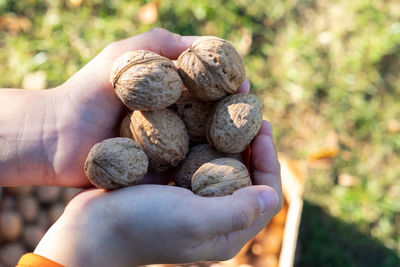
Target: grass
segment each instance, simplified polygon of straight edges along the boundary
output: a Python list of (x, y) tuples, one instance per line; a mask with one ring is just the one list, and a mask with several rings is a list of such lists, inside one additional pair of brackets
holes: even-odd
[[(193, 2), (181, 0), (162, 0), (156, 2), (158, 18), (153, 24), (143, 24), (138, 11), (148, 1), (101, 1), (97, 0), (43, 1), (20, 1), (0, 0), (0, 62), (0, 87), (21, 87), (28, 74), (43, 71), (47, 88), (60, 85), (111, 42), (137, 34), (156, 26), (164, 27), (174, 32), (191, 35), (216, 35), (231, 41), (243, 55), (253, 92), (263, 99), (266, 117), (272, 122), (280, 152), (307, 165), (308, 171), (305, 199), (331, 216), (358, 229), (360, 233), (375, 240), (400, 257), (400, 184), (400, 79), (400, 3), (395, 0), (380, 1), (366, 0), (345, 1), (285, 0), (270, 1), (230, 0), (221, 1), (203, 0)], [(300, 235), (301, 242), (319, 247), (320, 240), (312, 235)], [(313, 256), (314, 250), (304, 250), (300, 256), (300, 265)], [(321, 258), (314, 258), (321, 265), (330, 265)], [(343, 182), (344, 177), (351, 177), (351, 184)], [(337, 247), (327, 247), (334, 253)]]

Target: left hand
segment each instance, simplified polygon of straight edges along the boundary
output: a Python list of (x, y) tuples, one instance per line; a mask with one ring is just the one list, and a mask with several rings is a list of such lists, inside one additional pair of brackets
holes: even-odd
[[(150, 50), (174, 61), (185, 50), (189, 47), (197, 37), (193, 36), (181, 36), (162, 29), (156, 28), (142, 34), (120, 41), (111, 44), (64, 84), (55, 90), (61, 106), (57, 107), (60, 118), (60, 126), (58, 138), (58, 148), (55, 152), (53, 164), (55, 175), (54, 185), (79, 187), (91, 185), (83, 172), (84, 162), (91, 147), (96, 143), (108, 138), (119, 136), (119, 123), (127, 111), (116, 95), (109, 80), (112, 65), (116, 58), (128, 51), (139, 49)], [(168, 181), (163, 174), (149, 174), (142, 183), (167, 183)], [(247, 78), (238, 90), (242, 92), (248, 92), (250, 87)]]
[(182, 36), (171, 33), (163, 29), (156, 28), (149, 31), (124, 40), (112, 43), (108, 46), (83, 68), (62, 85), (54, 90), (60, 106), (56, 107), (59, 116), (58, 147), (55, 152), (53, 164), (55, 175), (54, 185), (79, 187), (91, 185), (83, 172), (84, 161), (91, 147), (96, 143), (108, 138), (119, 136), (119, 123), (127, 111), (116, 95), (109, 80), (112, 65), (116, 58), (128, 51), (139, 49), (149, 50), (171, 59), (176, 59), (184, 50), (188, 48), (196, 37)]

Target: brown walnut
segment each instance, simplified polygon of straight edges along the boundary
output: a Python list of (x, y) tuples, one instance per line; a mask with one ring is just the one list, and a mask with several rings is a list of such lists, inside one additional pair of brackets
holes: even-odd
[(179, 56), (178, 61), (179, 73), (185, 85), (194, 96), (203, 101), (217, 101), (231, 94), (235, 93), (245, 77), (245, 67), (239, 54), (233, 46), (223, 39), (211, 36), (204, 36), (197, 39), (193, 42), (192, 46), (185, 51)]
[(239, 161), (231, 158), (219, 158), (203, 164), (194, 174), (192, 180), (192, 191), (196, 194), (202, 196), (220, 196), (229, 195), (241, 188), (252, 185), (250, 176), (245, 165)]
[(119, 137), (107, 139), (93, 146), (89, 153), (85, 163), (84, 170), (91, 183), (99, 188), (108, 189), (113, 189), (126, 186), (134, 185), (140, 182), (147, 170), (148, 164), (148, 158), (140, 146), (133, 140), (128, 138)]
[(165, 108), (174, 103), (180, 96), (183, 86), (182, 81), (173, 62), (169, 59), (152, 52), (144, 50), (134, 50), (124, 54), (116, 60), (113, 66), (110, 79), (117, 95), (126, 106), (132, 110), (153, 110)]
[(179, 162), (185, 158), (189, 148), (189, 138), (183, 121), (173, 112), (167, 109), (161, 109), (163, 110), (147, 111), (134, 111), (131, 116), (131, 130), (134, 138), (141, 146), (149, 158), (149, 169), (155, 171), (164, 171), (169, 167), (173, 167), (177, 166)]
[(213, 114), (210, 118), (207, 127), (207, 138), (208, 142), (224, 153), (241, 153), (249, 145), (260, 129), (262, 120), (262, 106), (257, 97), (251, 94), (235, 94), (225, 98), (218, 103)]
[(181, 95), (177, 102), (170, 106), (170, 109), (177, 113), (184, 123), (188, 132), (190, 141), (198, 143), (206, 142), (206, 126), (209, 118), (212, 113), (216, 103), (209, 102), (205, 102), (201, 101), (194, 97), (192, 95), (188, 90), (184, 90)]
[(120, 125), (120, 136), (123, 137), (129, 138), (133, 139), (133, 136), (130, 127), (130, 118), (131, 114), (129, 112), (123, 119)]
[(191, 189), (191, 182), (193, 175), (201, 165), (212, 160), (219, 158), (228, 157), (236, 159), (242, 161), (240, 154), (226, 154), (221, 152), (217, 150), (209, 144), (201, 144), (191, 148), (188, 155), (179, 165), (174, 175), (174, 181), (176, 185), (184, 188)]

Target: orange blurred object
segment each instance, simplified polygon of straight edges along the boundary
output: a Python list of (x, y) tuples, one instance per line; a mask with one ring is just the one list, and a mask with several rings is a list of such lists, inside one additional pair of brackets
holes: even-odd
[(158, 16), (158, 10), (159, 2), (157, 1), (155, 1), (141, 6), (138, 12), (138, 19), (141, 23), (146, 24), (151, 24), (155, 22), (157, 20)]

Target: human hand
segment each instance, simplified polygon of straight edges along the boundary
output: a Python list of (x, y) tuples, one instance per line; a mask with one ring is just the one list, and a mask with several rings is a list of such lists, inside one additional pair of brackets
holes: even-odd
[(225, 260), (232, 257), (255, 235), (261, 230), (280, 209), (282, 205), (282, 196), (279, 164), (273, 142), (271, 125), (264, 121), (258, 134), (252, 144), (252, 179), (254, 186), (243, 188), (229, 196), (217, 197), (203, 197), (197, 196), (187, 189), (172, 186), (156, 185), (139, 185), (108, 192), (100, 189), (88, 190), (75, 197), (69, 204), (60, 219), (50, 228), (34, 252), (67, 266), (134, 266), (155, 263), (179, 263), (203, 260)]
[(107, 138), (118, 136), (119, 123), (122, 117), (127, 111), (116, 95), (109, 80), (112, 65), (116, 58), (129, 50), (143, 49), (153, 51), (171, 59), (176, 59), (180, 53), (190, 46), (195, 37), (177, 35), (162, 29), (157, 28), (127, 39), (113, 43), (108, 46), (82, 69), (61, 86), (55, 89), (58, 100), (54, 102), (62, 106), (57, 107), (58, 119), (60, 125), (58, 133), (58, 146), (54, 154), (53, 166), (55, 175), (54, 185), (82, 187), (90, 184), (83, 171), (84, 162), (91, 147), (95, 144)]
[[(55, 185), (62, 186), (86, 186), (90, 184), (83, 171), (84, 162), (91, 147), (96, 143), (108, 138), (118, 136), (119, 123), (126, 111), (122, 103), (117, 97), (109, 80), (112, 65), (116, 58), (128, 51), (139, 49), (151, 50), (174, 61), (184, 50), (188, 48), (197, 37), (193, 36), (182, 36), (171, 33), (163, 29), (156, 28), (128, 39), (113, 43), (107, 47), (103, 51), (59, 88), (57, 88), (59, 96), (65, 101), (61, 108), (60, 120), (61, 125), (58, 142), (59, 147), (55, 153), (53, 164), (56, 176)], [(145, 183), (166, 183), (165, 174), (151, 174), (146, 176)], [(249, 91), (249, 84), (247, 79), (239, 89), (244, 92)]]
[[(91, 61), (66, 82), (60, 86), (49, 90), (29, 90), (1, 89), (0, 94), (0, 104), (3, 108), (3, 112), (0, 118), (0, 145), (2, 149), (0, 153), (0, 186), (15, 186), (28, 184), (73, 187), (82, 187), (91, 185), (84, 174), (83, 167), (86, 156), (93, 145), (105, 139), (117, 136), (120, 121), (127, 111), (120, 100), (116, 96), (109, 79), (112, 66), (116, 58), (128, 51), (138, 49), (144, 49), (153, 51), (171, 59), (176, 59), (183, 51), (189, 47), (196, 38), (195, 36), (182, 36), (171, 33), (163, 29), (156, 28), (147, 32), (109, 45)], [(167, 183), (166, 175), (162, 173), (145, 175), (144, 183)], [(250, 86), (247, 78), (238, 90), (242, 92), (248, 92)]]

